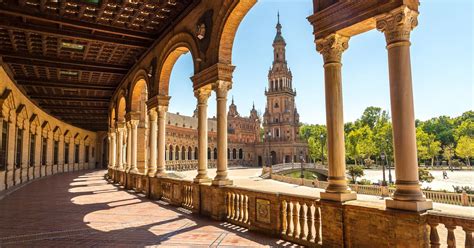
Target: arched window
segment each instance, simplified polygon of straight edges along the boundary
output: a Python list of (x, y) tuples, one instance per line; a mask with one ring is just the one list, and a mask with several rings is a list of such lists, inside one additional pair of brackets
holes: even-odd
[(239, 159), (243, 159), (243, 150), (241, 149), (239, 149)]
[(212, 149), (208, 148), (207, 155), (207, 159), (210, 160), (211, 158), (211, 150)]
[(194, 152), (194, 159), (197, 160), (198, 158), (198, 149), (199, 148), (195, 147)]
[(228, 147), (227, 152), (227, 158), (230, 159), (230, 150)]
[(187, 154), (188, 152), (188, 158), (186, 159), (191, 160), (193, 159), (192, 156), (192, 149), (189, 145), (188, 149)]
[(276, 130), (276, 137), (280, 137), (280, 130), (278, 127)]
[(274, 108), (279, 108), (279, 105), (277, 101), (274, 105)]
[(232, 159), (237, 159), (237, 152), (235, 148), (234, 148), (232, 152)]
[(214, 152), (213, 159), (216, 160), (217, 158), (217, 148), (214, 148)]
[(179, 160), (180, 156), (179, 157), (180, 152), (180, 148), (177, 146), (176, 145), (175, 154), (175, 160)]
[(186, 160), (186, 150), (184, 146), (182, 146), (181, 153), (181, 158), (182, 160)]
[(169, 147), (169, 153), (168, 160), (173, 160), (173, 148), (171, 144)]

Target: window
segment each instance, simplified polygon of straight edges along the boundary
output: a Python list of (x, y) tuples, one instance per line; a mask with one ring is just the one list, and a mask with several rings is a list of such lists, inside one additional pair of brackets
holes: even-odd
[(54, 160), (53, 164), (56, 165), (58, 164), (58, 157), (59, 141), (55, 140), (54, 143), (53, 158), (53, 162)]
[(74, 159), (74, 163), (79, 163), (79, 144), (75, 144)]
[(47, 138), (43, 137), (42, 140), (42, 149), (41, 153), (42, 151), (41, 160), (41, 165), (46, 165), (47, 153)]
[(180, 157), (179, 156), (180, 151), (178, 146), (176, 146), (175, 156), (175, 160), (179, 160)]
[(188, 160), (192, 160), (192, 149), (189, 145), (188, 149), (187, 154), (188, 152)]
[(35, 150), (36, 139), (36, 135), (34, 134), (30, 134), (29, 154), (29, 163), (30, 167), (33, 167), (35, 163), (35, 156), (36, 148)]
[(275, 103), (274, 106), (274, 108), (279, 108), (279, 104), (277, 103)]
[(69, 164), (69, 143), (65, 143), (64, 159), (65, 163), (64, 161), (65, 164)]
[(217, 158), (217, 148), (214, 148), (214, 152), (213, 159), (216, 160)]
[(16, 142), (16, 146), (15, 163), (15, 167), (17, 168), (21, 168), (22, 153), (23, 143), (23, 130), (18, 128), (17, 129)]
[(0, 170), (2, 171), (6, 169), (7, 157), (7, 147), (8, 141), (7, 143), (8, 135), (8, 122), (4, 120), (3, 122), (2, 120), (2, 130), (1, 141), (0, 146), (1, 144), (0, 151)]
[(234, 148), (232, 152), (232, 159), (236, 159), (237, 157), (237, 152), (235, 148)]
[(184, 146), (182, 146), (181, 151), (181, 158), (182, 160), (186, 160), (186, 151)]
[(194, 152), (194, 159), (197, 160), (198, 158), (198, 149), (199, 148), (195, 147)]
[(173, 160), (173, 148), (170, 144), (169, 150), (169, 154), (168, 158), (169, 160)]
[(92, 157), (93, 158), (94, 158), (95, 152), (95, 147), (92, 147), (92, 155), (91, 153)]
[(243, 150), (241, 149), (239, 149), (239, 159), (243, 159)]
[(85, 163), (88, 163), (89, 161), (89, 146), (85, 146)]
[(211, 158), (211, 150), (212, 149), (208, 148), (207, 153), (207, 159), (210, 160)]
[(230, 149), (227, 149), (227, 159), (230, 159)]

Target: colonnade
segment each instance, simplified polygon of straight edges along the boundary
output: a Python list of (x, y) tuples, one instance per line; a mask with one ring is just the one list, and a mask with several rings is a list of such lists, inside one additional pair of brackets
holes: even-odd
[[(415, 123), (414, 112), (410, 55), (410, 33), (417, 24), (418, 12), (403, 6), (387, 14), (379, 16), (376, 20), (376, 28), (385, 35), (387, 45), (389, 73), (391, 108), (393, 127), (395, 168), (396, 174), (396, 190), (392, 199), (386, 200), (386, 207), (393, 208), (419, 211), (432, 208), (432, 203), (423, 196), (418, 178), (418, 172)], [(349, 190), (346, 179), (342, 90), (341, 63), (343, 52), (348, 49), (350, 37), (337, 33), (333, 33), (322, 39), (316, 40), (316, 50), (323, 55), (324, 66), (326, 105), (326, 116), (328, 135), (329, 184), (325, 193), (321, 194), (322, 199), (344, 201), (356, 199), (356, 194)]]
[[(129, 173), (147, 175), (153, 177), (166, 177), (166, 115), (168, 108), (170, 96), (157, 95), (149, 98), (147, 102), (147, 120), (140, 120), (139, 114), (130, 112), (126, 114), (126, 121), (118, 122), (111, 126), (108, 133), (109, 145), (109, 168), (111, 168)], [(219, 186), (223, 186), (232, 184), (228, 177), (227, 169), (228, 165), (227, 142), (227, 94), (233, 84), (229, 81), (222, 81), (220, 80), (215, 83), (202, 86), (194, 91), (197, 100), (198, 116), (198, 167), (197, 174), (194, 181), (198, 183), (203, 183), (210, 182), (214, 185)], [(212, 91), (216, 91), (217, 109), (217, 176), (213, 179), (209, 178), (207, 170), (208, 168), (208, 136), (207, 124), (208, 120), (207, 115), (208, 100), (211, 95)], [(146, 131), (139, 134), (138, 129), (142, 126)], [(139, 166), (138, 160), (144, 160), (143, 166)], [(142, 144), (138, 142), (145, 140)]]

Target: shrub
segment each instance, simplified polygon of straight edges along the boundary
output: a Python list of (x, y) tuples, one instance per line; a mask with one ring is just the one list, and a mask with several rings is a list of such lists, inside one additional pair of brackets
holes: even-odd
[(364, 168), (362, 166), (358, 165), (353, 165), (348, 167), (348, 173), (351, 177), (352, 179), (352, 183), (355, 183), (358, 177), (364, 176)]
[(372, 182), (369, 180), (365, 179), (361, 179), (358, 183), (362, 185), (372, 185)]
[(421, 168), (421, 166), (418, 170), (420, 183), (421, 182), (427, 182), (429, 183), (433, 181), (434, 180), (434, 176), (429, 172), (427, 168)]
[(455, 192), (458, 193), (466, 192), (468, 194), (474, 194), (474, 188), (469, 186), (453, 186), (455, 185), (452, 186)]

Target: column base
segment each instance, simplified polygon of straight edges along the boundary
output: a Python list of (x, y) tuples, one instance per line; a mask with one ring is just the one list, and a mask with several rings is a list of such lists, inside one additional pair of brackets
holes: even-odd
[(354, 200), (357, 200), (357, 193), (353, 192), (341, 193), (323, 192), (320, 193), (320, 198), (323, 200), (327, 200), (331, 201), (342, 202)]
[(197, 177), (193, 179), (193, 182), (199, 184), (204, 184), (212, 182), (212, 179), (207, 177), (208, 178), (197, 178)]
[(165, 172), (159, 172), (155, 174), (155, 177), (158, 178), (167, 178), (168, 176), (169, 175)]
[(402, 201), (389, 198), (391, 199), (385, 199), (386, 207), (386, 208), (395, 209), (405, 210), (410, 211), (414, 211), (418, 212), (433, 209), (433, 205), (432, 200), (426, 199), (428, 200), (422, 201)]
[(225, 186), (229, 186), (233, 184), (233, 181), (228, 179), (217, 179), (219, 180), (214, 179), (213, 181), (212, 179), (212, 185), (214, 186), (218, 186), (220, 187)]
[(148, 175), (150, 177), (156, 177), (157, 172), (155, 171), (149, 171), (145, 174)]

